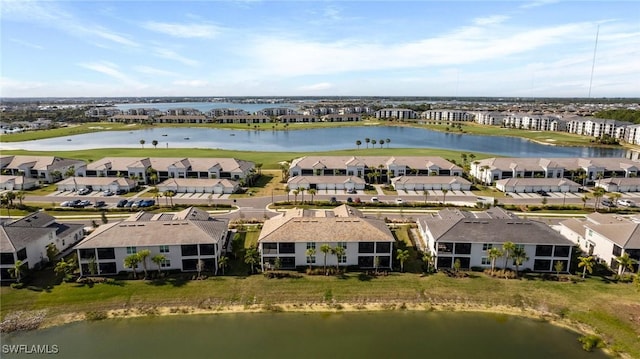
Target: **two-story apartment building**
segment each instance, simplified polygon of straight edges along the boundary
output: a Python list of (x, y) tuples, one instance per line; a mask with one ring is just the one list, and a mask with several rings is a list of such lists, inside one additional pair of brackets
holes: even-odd
[(27, 178), (33, 178), (45, 183), (53, 183), (60, 180), (70, 168), (76, 169), (85, 165), (83, 161), (52, 156), (6, 155), (0, 155), (0, 172), (4, 175), (23, 176)]

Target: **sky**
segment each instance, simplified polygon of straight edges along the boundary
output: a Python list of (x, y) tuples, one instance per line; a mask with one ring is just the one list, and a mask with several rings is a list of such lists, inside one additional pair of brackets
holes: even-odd
[(640, 97), (640, 1), (445, 1), (273, 1), (269, 0), (189, 1), (146, 0), (142, 1), (52, 1), (0, 0), (0, 97), (88, 97), (145, 96), (450, 96), (543, 97)]

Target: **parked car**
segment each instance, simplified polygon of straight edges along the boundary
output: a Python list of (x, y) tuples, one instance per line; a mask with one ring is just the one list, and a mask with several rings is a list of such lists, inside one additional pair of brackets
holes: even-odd
[(352, 188), (352, 189), (347, 190), (347, 193), (351, 194), (355, 194), (357, 193), (356, 189)]
[(347, 197), (347, 202), (350, 203), (354, 202), (353, 201), (353, 200), (350, 196), (348, 199)]
[(127, 201), (124, 205), (123, 207), (126, 208), (132, 208), (132, 207), (134, 203), (134, 201)]
[(155, 200), (143, 200), (137, 205), (140, 207), (150, 207), (155, 205)]
[(378, 203), (379, 201), (380, 200), (376, 197), (373, 197), (369, 200), (373, 203)]
[(104, 190), (102, 194), (104, 195), (102, 196), (113, 196), (115, 193), (110, 190)]
[(106, 206), (106, 205), (105, 201), (97, 201), (94, 203), (94, 207), (97, 208), (99, 208), (105, 206)]
[(549, 195), (546, 191), (542, 190), (538, 190), (537, 192), (536, 190), (536, 193), (542, 196), (549, 196)]
[(119, 195), (126, 194), (127, 192), (126, 190), (122, 189), (118, 189), (117, 191), (116, 189), (116, 194)]
[(128, 200), (124, 199), (121, 200), (117, 203), (116, 207), (121, 208), (122, 208), (127, 204)]
[(402, 198), (396, 198), (395, 203), (399, 205), (402, 205), (404, 203)]
[(92, 192), (92, 190), (88, 188), (83, 188), (77, 192), (79, 196), (80, 195), (86, 195)]
[(59, 204), (61, 205), (59, 206), (64, 207), (71, 207), (71, 205), (72, 201), (65, 201)]
[(73, 207), (78, 208), (83, 208), (91, 205), (91, 201), (87, 200), (78, 200), (78, 202), (73, 205)]
[(339, 202), (337, 200), (336, 197), (331, 197), (329, 202), (332, 204), (335, 204)]
[(636, 207), (636, 205), (634, 201), (627, 199), (619, 199), (618, 201), (617, 199), (617, 204), (621, 206), (630, 207)]
[(608, 199), (602, 199), (600, 203), (601, 203), (602, 206), (609, 207), (614, 207), (617, 205), (610, 200)]

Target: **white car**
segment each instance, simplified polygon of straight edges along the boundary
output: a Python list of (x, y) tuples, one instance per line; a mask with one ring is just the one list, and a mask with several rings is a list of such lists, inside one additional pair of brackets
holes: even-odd
[(403, 199), (401, 198), (396, 198), (395, 203), (401, 205), (399, 204), (403, 204)]
[(627, 199), (619, 199), (618, 201), (617, 199), (617, 204), (621, 206), (630, 207), (636, 207), (636, 203), (631, 200)]
[(379, 201), (380, 200), (376, 197), (372, 197), (370, 201), (373, 203), (378, 203)]

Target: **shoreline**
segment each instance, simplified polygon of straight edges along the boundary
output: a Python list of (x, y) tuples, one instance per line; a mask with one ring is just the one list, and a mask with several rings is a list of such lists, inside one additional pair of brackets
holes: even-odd
[[(113, 309), (104, 311), (104, 316), (96, 319), (88, 319), (85, 313), (61, 313), (45, 319), (38, 328), (33, 330), (47, 329), (84, 321), (94, 321), (162, 316), (219, 315), (265, 313), (348, 313), (405, 312), (442, 312), (479, 313), (497, 315), (502, 315), (544, 322), (570, 331), (578, 335), (598, 335), (597, 331), (587, 324), (577, 321), (564, 318), (559, 315), (540, 309), (502, 305), (492, 306), (475, 303), (432, 303), (428, 302), (408, 303), (404, 302), (346, 303), (333, 302), (329, 303), (315, 302), (317, 303), (291, 303), (239, 305), (233, 304), (202, 307), (198, 306), (166, 306), (136, 307), (121, 309)], [(613, 357), (632, 358), (624, 353), (615, 353), (609, 349), (608, 344), (602, 350), (609, 356)], [(18, 333), (21, 331), (12, 331), (4, 334)]]

